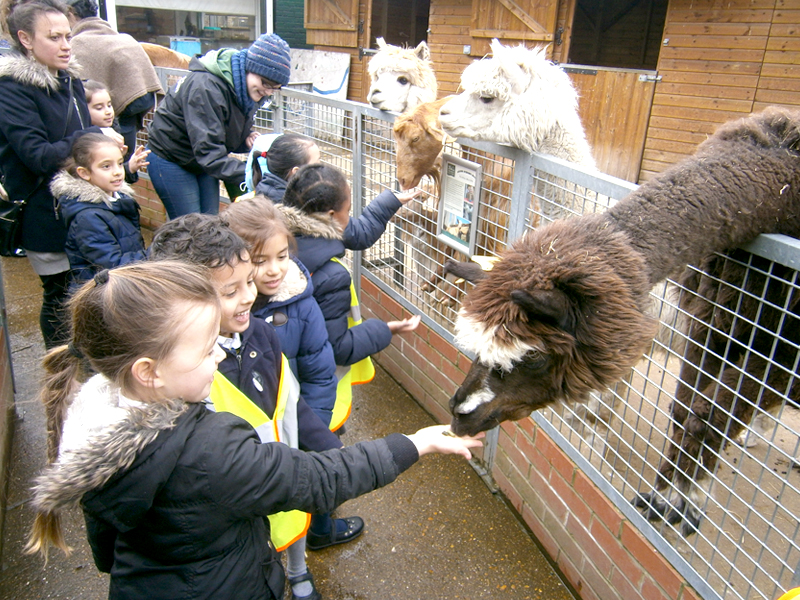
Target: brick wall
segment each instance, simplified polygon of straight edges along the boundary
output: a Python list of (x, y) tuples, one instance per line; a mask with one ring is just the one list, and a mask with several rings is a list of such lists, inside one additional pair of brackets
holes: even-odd
[[(530, 529), (583, 600), (695, 600), (699, 598), (682, 577), (638, 531), (544, 431), (530, 418), (502, 425), (492, 476), (520, 517)], [(449, 423), (448, 400), (468, 371), (471, 361), (435, 332), (422, 323), (415, 333), (394, 337), (392, 344), (374, 359), (440, 423)], [(406, 318), (411, 314), (371, 282), (362, 277), (361, 302), (363, 317), (390, 320)]]

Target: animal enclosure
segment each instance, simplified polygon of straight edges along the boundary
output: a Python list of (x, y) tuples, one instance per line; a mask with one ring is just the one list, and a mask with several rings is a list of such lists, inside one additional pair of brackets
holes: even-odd
[[(716, 296), (702, 299), (712, 308), (708, 338), (714, 338), (714, 348), (740, 348), (725, 380), (718, 376), (728, 350), (699, 363), (715, 366), (704, 375), (714, 382), (694, 391), (712, 397), (724, 386), (742, 403), (748, 401), (738, 392), (746, 382), (781, 397), (781, 403), (769, 414), (756, 409), (741, 440), (732, 439), (726, 428), (718, 433), (725, 439), (710, 477), (709, 494), (696, 494), (697, 509), (703, 516), (697, 532), (685, 537), (667, 515), (648, 521), (632, 503), (636, 497), (654, 492), (659, 465), (667, 454), (671, 424), (670, 405), (674, 399), (685, 349), (692, 344), (708, 355), (713, 350), (686, 336), (688, 315), (678, 319), (676, 295), (694, 294), (693, 289), (676, 283), (672, 293), (654, 300), (661, 308), (666, 332), (634, 368), (629, 381), (620, 384), (585, 407), (566, 407), (534, 413), (531, 421), (552, 440), (704, 599), (771, 599), (800, 582), (800, 463), (800, 413), (787, 397), (800, 369), (800, 349), (792, 336), (782, 336), (782, 332), (798, 330), (800, 241), (770, 234), (731, 255), (717, 258), (723, 270), (742, 274), (733, 285), (715, 278)], [(483, 199), (478, 209), (478, 254), (495, 255), (527, 230), (561, 215), (603, 211), (634, 189), (631, 183), (595, 173), (584, 172), (567, 162), (506, 147), (462, 139), (445, 147), (445, 152), (483, 164)], [(371, 250), (349, 256), (354, 271), (413, 314), (422, 313), (426, 327), (453, 344), (453, 328), (458, 307), (468, 285), (442, 279), (442, 265), (455, 253), (435, 240), (438, 201), (429, 182), (423, 179), (424, 196), (400, 210), (379, 242)], [(275, 107), (258, 115), (257, 124), (266, 130), (301, 133), (317, 141), (324, 161), (343, 169), (352, 179), (354, 215), (383, 190), (396, 184), (392, 115), (358, 103), (339, 101), (288, 89), (279, 93)], [(519, 464), (510, 465), (498, 443), (500, 432), (492, 431), (475, 469), (484, 474), (502, 474), (508, 481), (527, 477)], [(769, 370), (784, 372), (783, 389), (765, 389)], [(774, 360), (778, 347), (793, 352), (793, 363)], [(728, 426), (744, 411), (735, 410), (727, 417)], [(759, 293), (745, 283), (760, 281)], [(528, 455), (530, 473), (538, 469)], [(448, 396), (455, 390), (442, 388)]]

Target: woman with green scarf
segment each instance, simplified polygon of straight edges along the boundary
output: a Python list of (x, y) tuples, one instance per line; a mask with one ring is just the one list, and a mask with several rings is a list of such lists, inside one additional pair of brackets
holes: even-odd
[(245, 163), (228, 155), (232, 152), (248, 152), (257, 134), (252, 131), (254, 114), (266, 98), (290, 80), (290, 61), (289, 46), (276, 34), (263, 34), (247, 50), (223, 49), (212, 51), (191, 61), (188, 75), (169, 92), (156, 111), (148, 131), (150, 151), (148, 174), (171, 219), (193, 212), (217, 214), (219, 205), (219, 181), (223, 181), (229, 190), (238, 188), (245, 178)]

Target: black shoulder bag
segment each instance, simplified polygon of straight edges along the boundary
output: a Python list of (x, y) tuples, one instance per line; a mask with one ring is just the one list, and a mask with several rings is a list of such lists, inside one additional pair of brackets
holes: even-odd
[[(5, 194), (0, 194), (0, 256), (12, 257), (17, 256), (24, 256), (24, 253), (20, 253), (22, 228), (21, 227), (21, 219), (24, 208), (28, 201), (44, 182), (44, 177), (39, 177), (35, 186), (24, 199), (12, 200)], [(68, 83), (69, 91), (68, 109), (64, 132), (60, 139), (65, 137), (68, 129), (74, 97), (72, 80), (71, 76)], [(5, 174), (0, 179), (5, 189)]]

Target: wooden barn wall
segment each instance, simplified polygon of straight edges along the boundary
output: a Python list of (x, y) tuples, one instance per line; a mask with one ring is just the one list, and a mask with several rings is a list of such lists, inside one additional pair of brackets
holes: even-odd
[(800, 0), (670, 0), (657, 73), (663, 78), (656, 86), (639, 181), (645, 181), (691, 153), (720, 124), (773, 104), (800, 107), (800, 38), (797, 31), (800, 20)]

